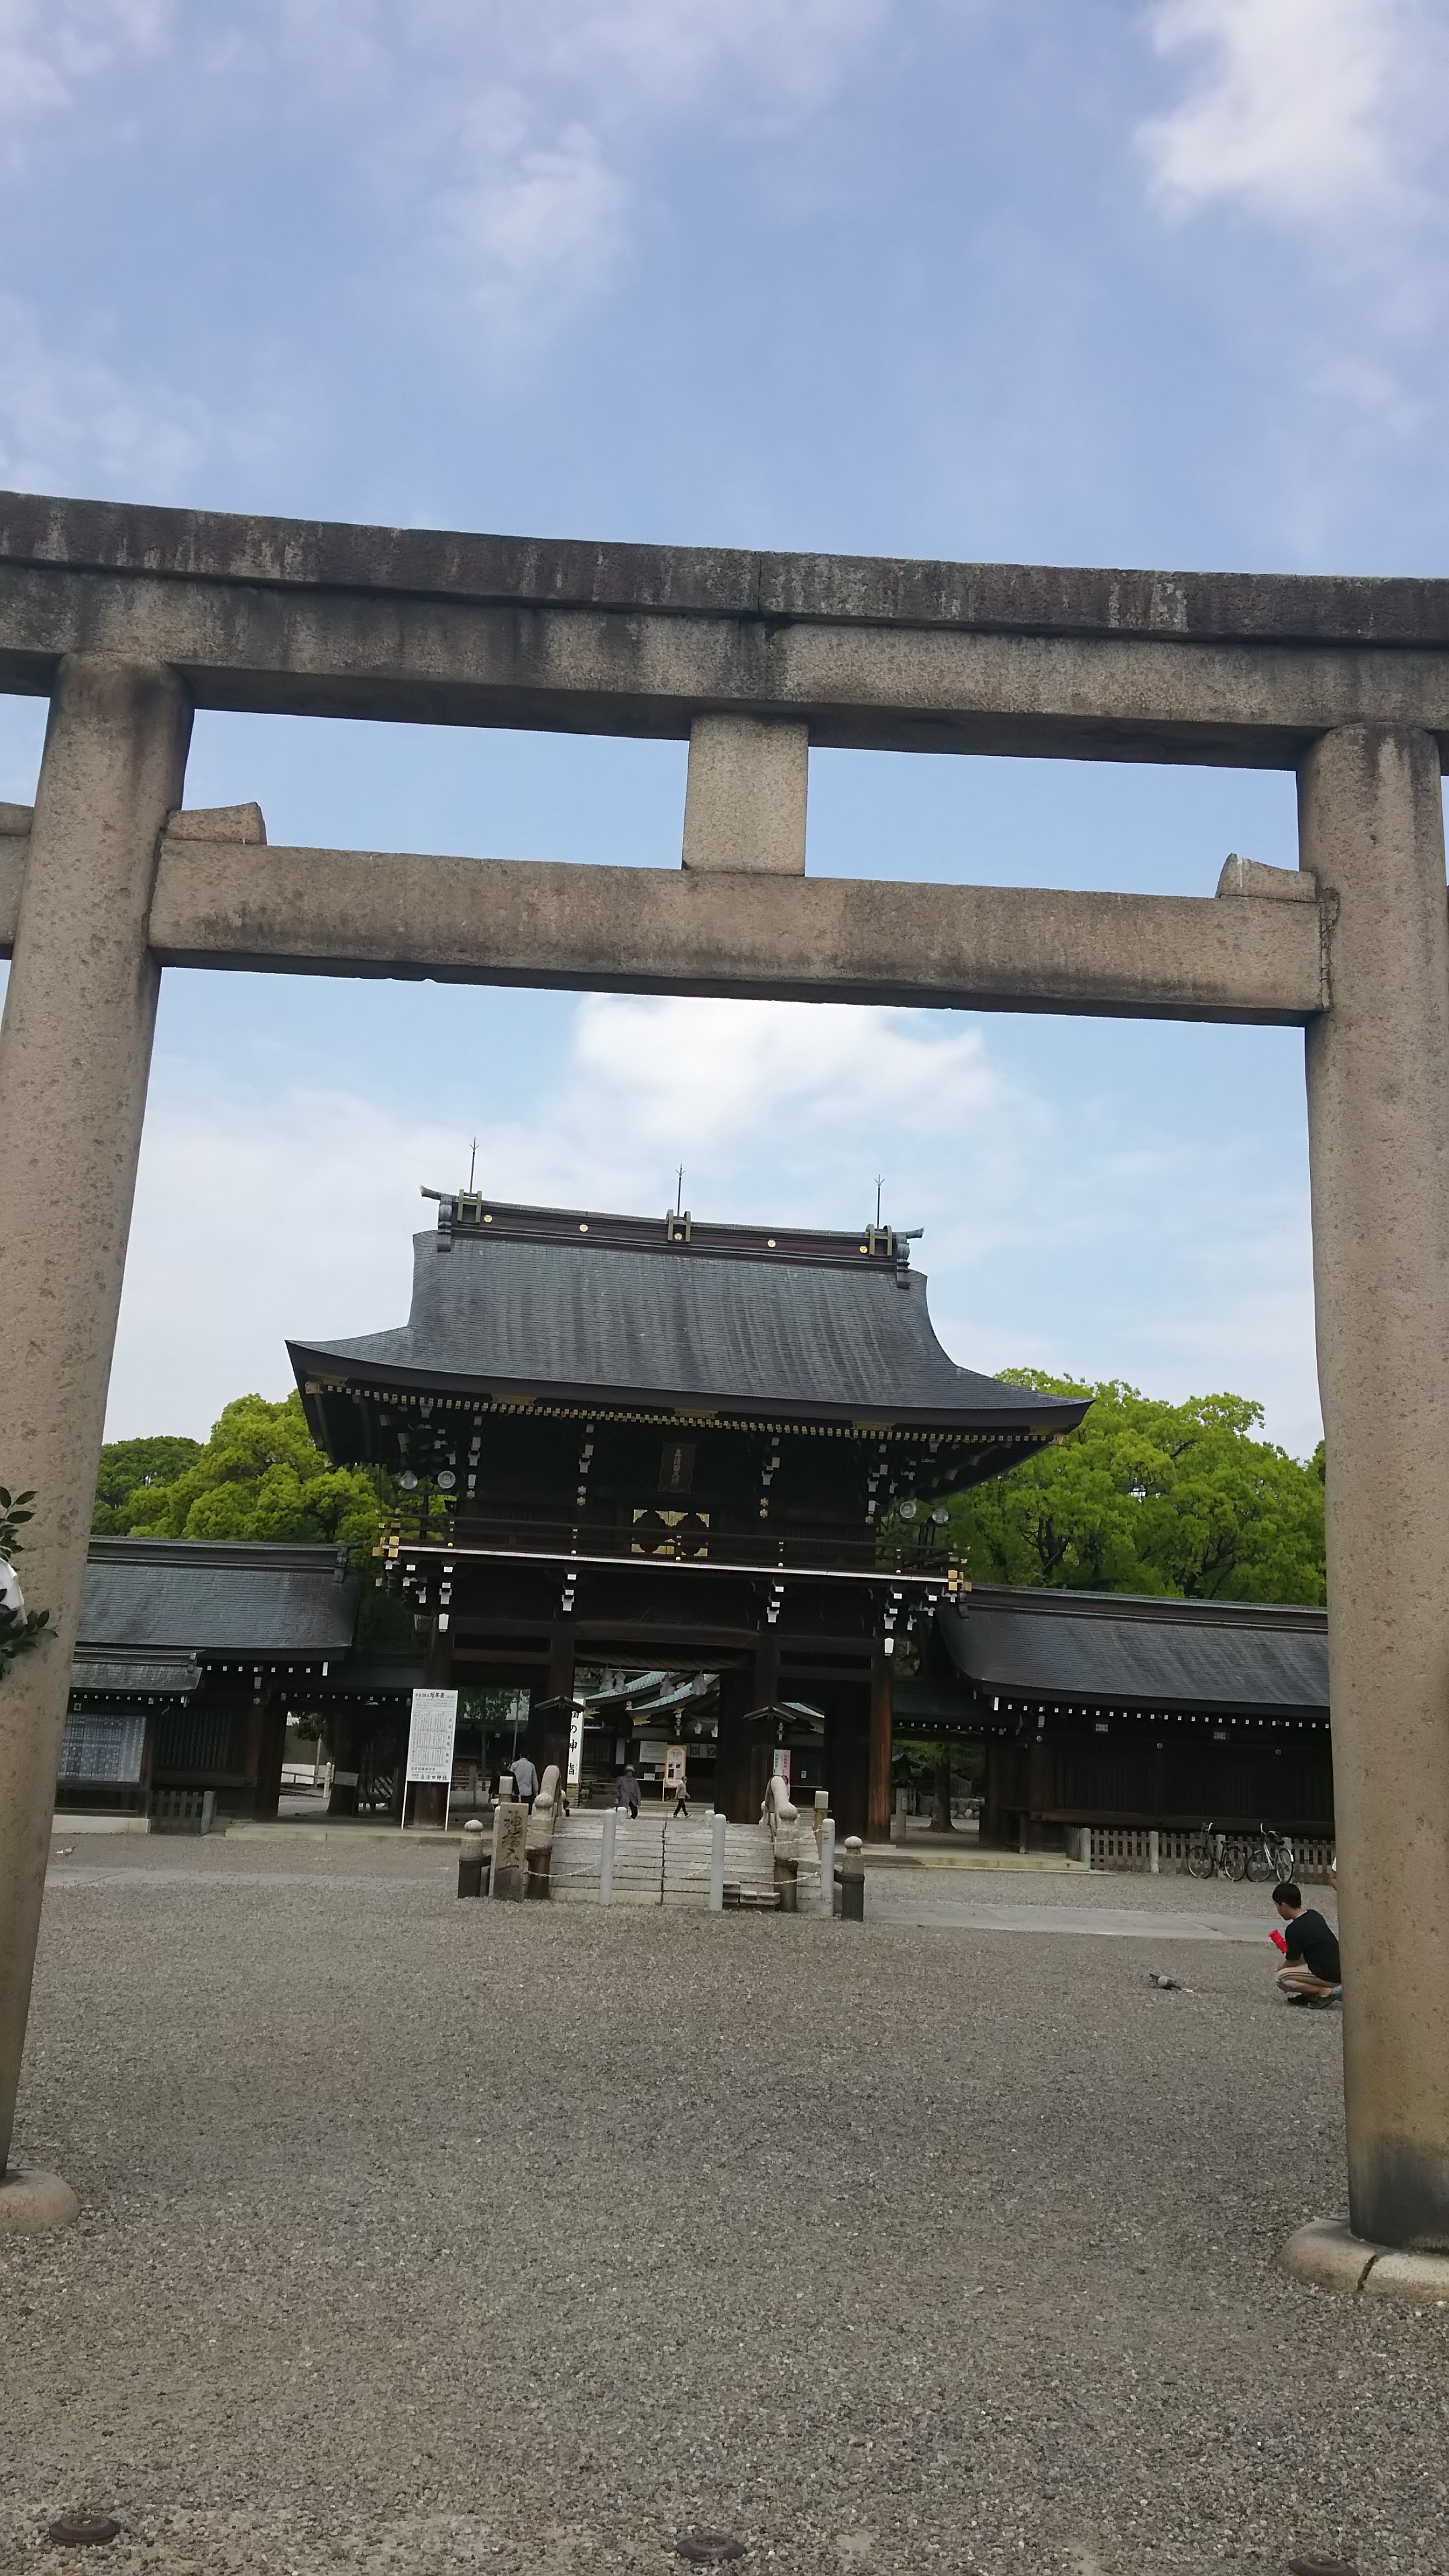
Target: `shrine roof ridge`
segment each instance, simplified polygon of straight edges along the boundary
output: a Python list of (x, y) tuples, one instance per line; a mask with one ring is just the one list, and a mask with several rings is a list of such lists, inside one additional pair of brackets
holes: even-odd
[(562, 1245), (579, 1250), (625, 1250), (671, 1257), (709, 1257), (786, 1264), (904, 1266), (909, 1262), (909, 1242), (919, 1238), (921, 1228), (908, 1233), (878, 1222), (846, 1230), (728, 1222), (698, 1218), (680, 1207), (654, 1218), (587, 1208), (566, 1208), (507, 1202), (475, 1190), (440, 1192), (424, 1187), (422, 1195), (438, 1200), (438, 1231), (441, 1236)]

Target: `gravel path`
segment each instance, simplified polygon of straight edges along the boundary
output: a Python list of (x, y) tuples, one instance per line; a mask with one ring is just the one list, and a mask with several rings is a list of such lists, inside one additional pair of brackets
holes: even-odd
[[(673, 2538), (692, 2524), (735, 2530), (779, 2573), (1043, 2570), (1062, 2576), (1258, 2576), (1302, 2549), (1351, 2557), (1366, 2576), (1449, 2568), (1449, 2312), (1346, 2305), (1277, 2276), (1270, 2257), (1300, 2218), (1342, 2206), (1338, 2017), (1284, 2011), (1265, 1945), (1041, 1937), (871, 1922), (456, 1904), (450, 1852), (178, 1846), (173, 1859), (152, 1843), (52, 1871), (19, 2144), (81, 2191), (81, 2226), (52, 2238), (0, 2241), (0, 2569), (50, 2567), (45, 2520), (82, 2500), (110, 2506), (126, 2528), (95, 2564), (127, 2576), (481, 2570), (528, 2576), (674, 2567)], [(1177, 1881), (1067, 1880), (1062, 1902), (1172, 1912)], [(1211, 1886), (1213, 1912), (1263, 1907), (1263, 1893)], [(1059, 1901), (1046, 1875), (1012, 1882), (1033, 1908)], [(1169, 1967), (1193, 1991), (1154, 1991), (1146, 1967)]]

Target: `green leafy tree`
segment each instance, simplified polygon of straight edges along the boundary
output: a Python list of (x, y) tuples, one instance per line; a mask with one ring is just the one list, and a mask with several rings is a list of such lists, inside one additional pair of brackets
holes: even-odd
[(206, 1443), (175, 1479), (133, 1490), (123, 1523), (126, 1534), (209, 1540), (331, 1541), (370, 1552), (380, 1524), (380, 1495), (365, 1468), (333, 1468), (312, 1440), (297, 1392), (276, 1403), (252, 1393), (225, 1406)]
[(95, 1535), (124, 1535), (132, 1528), (133, 1506), (143, 1508), (138, 1499), (156, 1488), (169, 1486), (202, 1455), (202, 1443), (182, 1435), (159, 1435), (106, 1444), (102, 1450), (93, 1525)]
[(1303, 1463), (1261, 1437), (1262, 1407), (1231, 1393), (1194, 1398), (1177, 1405), (1151, 1400), (1121, 1381), (1087, 1385), (1025, 1369), (1001, 1372), (1008, 1382), (1063, 1396), (1091, 1396), (1091, 1409), (1079, 1429), (1003, 1477), (953, 1498), (951, 1535), (968, 1575), (978, 1580), (1163, 1596), (1319, 1604), (1325, 1599), (1323, 1470), (1320, 1455)]

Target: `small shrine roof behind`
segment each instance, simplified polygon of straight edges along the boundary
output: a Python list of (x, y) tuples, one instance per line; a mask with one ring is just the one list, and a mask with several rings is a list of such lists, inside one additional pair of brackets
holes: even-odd
[[(134, 1648), (199, 1655), (315, 1658), (346, 1654), (352, 1643), (361, 1584), (347, 1570), (346, 1550), (323, 1544), (215, 1542), (122, 1537), (92, 1539), (85, 1576), (79, 1627), (79, 1658)], [(98, 1684), (80, 1681), (78, 1665), (74, 1686), (93, 1688)]]
[(1321, 1608), (978, 1586), (959, 1604), (940, 1611), (938, 1628), (952, 1665), (978, 1692), (1037, 1700), (1210, 1710), (1291, 1710), (1317, 1714), (1328, 1709), (1326, 1612)]

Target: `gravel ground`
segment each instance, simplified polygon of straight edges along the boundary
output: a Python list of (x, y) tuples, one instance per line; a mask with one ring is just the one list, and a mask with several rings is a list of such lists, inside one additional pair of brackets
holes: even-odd
[[(912, 1902), (951, 1899), (1002, 1905), (1016, 1903), (1074, 1908), (1092, 1904), (1110, 1909), (1131, 1907), (1149, 1912), (1238, 1913), (1266, 1925), (1277, 1920), (1268, 1885), (1215, 1878), (1201, 1882), (1172, 1871), (1157, 1876), (1131, 1871), (985, 1873), (967, 1869), (915, 1869), (889, 1864), (867, 1871), (868, 1884), (881, 1900), (907, 1895)], [(1305, 1901), (1336, 1917), (1336, 1900), (1332, 1888), (1310, 1884), (1304, 1889)]]
[[(1141, 1942), (662, 1912), (457, 1905), (448, 1851), (146, 1843), (81, 1852), (52, 1872), (18, 2144), (80, 2190), (81, 2225), (51, 2238), (0, 2240), (0, 2569), (39, 2568), (49, 2516), (89, 2501), (124, 2524), (102, 2567), (175, 2576), (493, 2569), (506, 2576), (666, 2568), (682, 2529), (725, 2528), (785, 2575), (1041, 2569), (1066, 2576), (1256, 2576), (1304, 2550), (1350, 2558), (1367, 2576), (1449, 2570), (1449, 2311), (1345, 2304), (1275, 2274), (1271, 2255), (1301, 2218), (1342, 2207), (1338, 2017), (1283, 2009), (1266, 1948), (1181, 1942), (1153, 1957), (1194, 1991), (1152, 1990)], [(1012, 1881), (1023, 1902), (1235, 1908), (1263, 1891), (1041, 1874)]]

